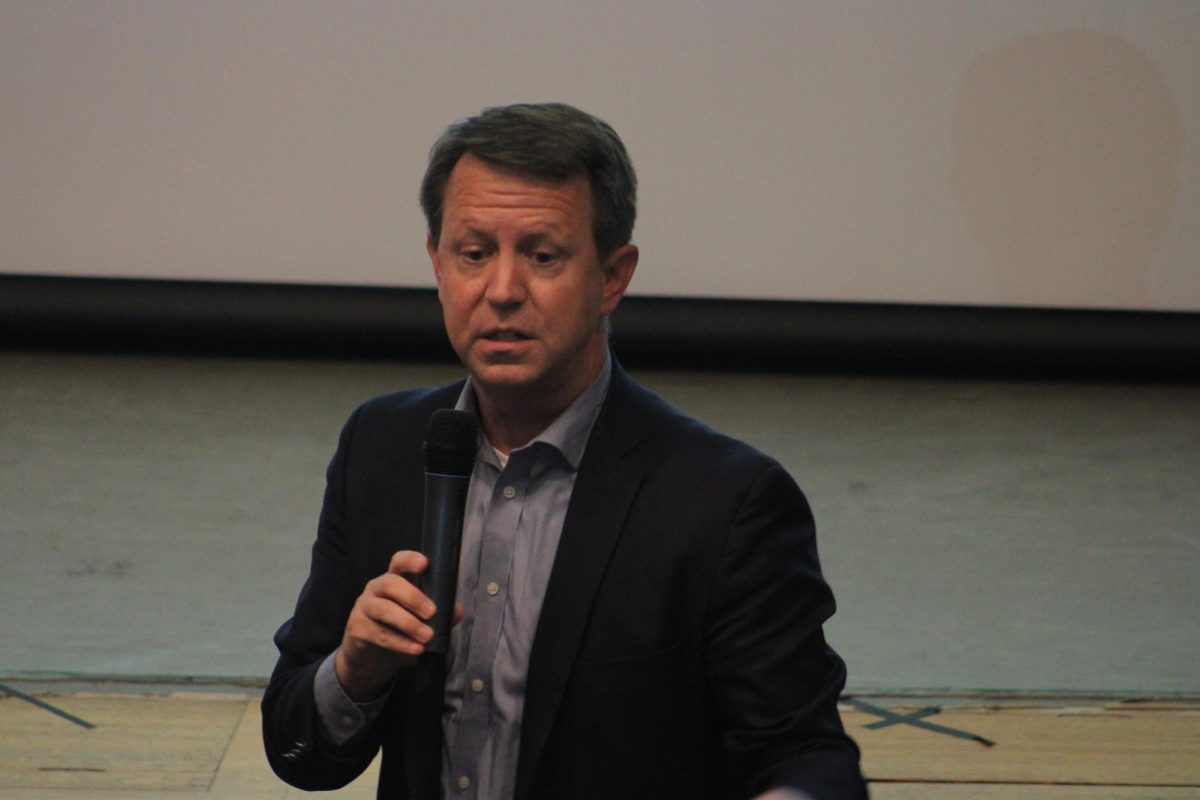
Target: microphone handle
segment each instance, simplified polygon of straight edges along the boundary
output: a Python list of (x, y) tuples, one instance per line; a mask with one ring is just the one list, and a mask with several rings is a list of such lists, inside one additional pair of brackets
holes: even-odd
[(435, 616), (427, 622), (434, 631), (434, 636), (425, 646), (426, 653), (443, 654), (447, 651), (456, 595), (459, 557), (469, 476), (427, 473), (425, 477), (425, 501), (422, 537), (422, 552), (429, 561), (429, 566), (421, 577), (420, 588), (436, 605)]

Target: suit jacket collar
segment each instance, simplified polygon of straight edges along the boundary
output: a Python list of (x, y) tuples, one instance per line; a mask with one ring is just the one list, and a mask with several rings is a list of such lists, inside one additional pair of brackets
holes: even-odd
[(541, 612), (528, 667), (515, 797), (526, 798), (551, 732), (595, 596), (633, 500), (644, 477), (644, 470), (630, 456), (642, 439), (642, 407), (637, 397), (641, 390), (614, 360), (609, 391), (591, 434), (577, 476)]

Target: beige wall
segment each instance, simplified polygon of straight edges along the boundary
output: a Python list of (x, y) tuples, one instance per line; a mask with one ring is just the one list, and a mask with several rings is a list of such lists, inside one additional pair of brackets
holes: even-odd
[(1200, 310), (1200, 72), (1200, 3), (1084, 0), (978, 2), (588, 2), (284, 2), (85, 0), (0, 2), (0, 272), (430, 286), (415, 191), (428, 146), (443, 125), (484, 105), (521, 100), (566, 100), (605, 116), (622, 132), (640, 169), (642, 266), (632, 288), (644, 294)]

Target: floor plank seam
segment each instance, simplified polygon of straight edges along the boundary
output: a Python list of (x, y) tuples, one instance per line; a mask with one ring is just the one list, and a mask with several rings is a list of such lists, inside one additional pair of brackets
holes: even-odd
[(233, 743), (238, 731), (245, 720), (251, 700), (247, 700), (246, 704), (238, 721), (230, 730), (222, 751), (210, 776), (205, 789), (205, 793), (211, 793), (222, 768), (230, 752)]

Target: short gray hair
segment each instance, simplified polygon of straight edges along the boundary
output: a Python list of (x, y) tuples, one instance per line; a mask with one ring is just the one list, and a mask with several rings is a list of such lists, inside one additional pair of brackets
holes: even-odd
[(542, 104), (520, 104), (484, 109), (480, 114), (452, 124), (433, 145), (420, 193), (420, 200), (435, 247), (440, 237), (443, 218), (445, 190), (454, 166), (467, 153), (494, 167), (523, 177), (560, 182), (579, 176), (587, 179), (591, 188), (595, 247), (602, 259), (631, 240), (636, 214), (636, 176), (625, 147), (614, 129), (602, 120), (566, 104), (550, 103)]

